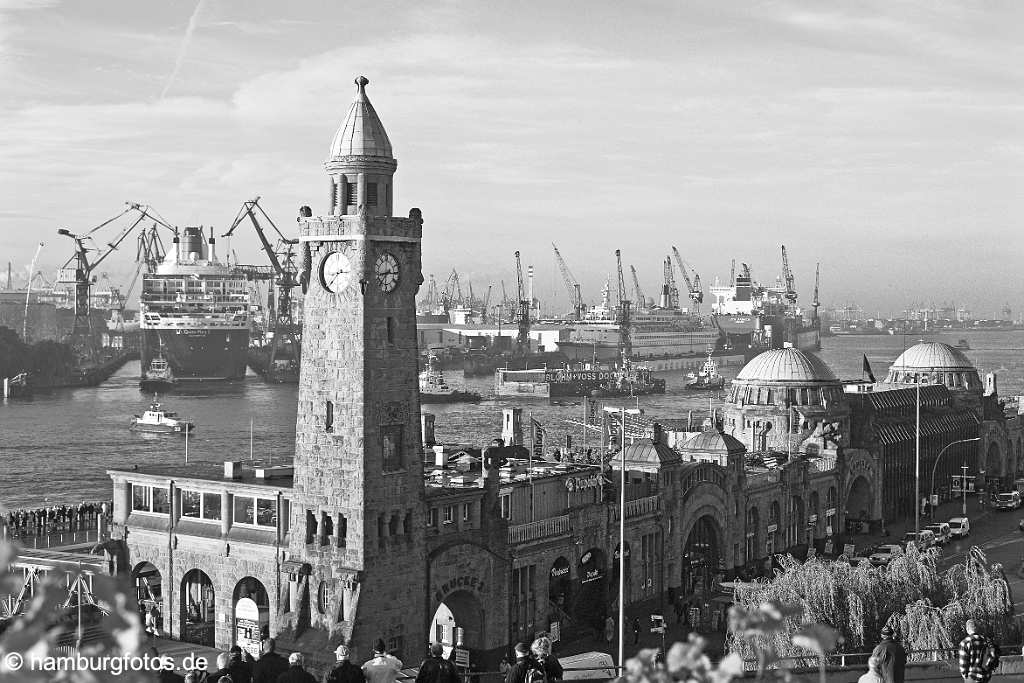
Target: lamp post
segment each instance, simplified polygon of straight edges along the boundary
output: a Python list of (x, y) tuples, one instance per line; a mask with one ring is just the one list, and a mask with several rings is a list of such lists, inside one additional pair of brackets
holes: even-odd
[[(930, 494), (929, 501), (934, 494), (935, 486), (935, 477), (939, 461), (944, 453), (952, 446), (959, 444), (980, 441), (980, 437), (974, 437), (972, 438), (962, 439), (953, 441), (946, 445), (938, 454), (933, 464), (933, 468), (931, 478), (931, 485), (929, 490)], [(966, 517), (966, 493), (964, 493), (964, 505), (965, 507), (964, 514)], [(934, 519), (934, 507), (932, 507), (932, 516)], [(964, 489), (966, 492), (966, 485)]]

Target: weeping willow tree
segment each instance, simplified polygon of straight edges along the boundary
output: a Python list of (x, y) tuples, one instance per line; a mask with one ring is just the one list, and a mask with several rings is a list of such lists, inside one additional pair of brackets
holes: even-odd
[(989, 565), (983, 552), (974, 546), (962, 562), (941, 573), (937, 566), (938, 551), (919, 551), (911, 546), (907, 552), (894, 557), (887, 566), (875, 568), (864, 562), (857, 566), (814, 558), (802, 564), (788, 555), (773, 579), (738, 585), (733, 599), (737, 605), (748, 609), (771, 602), (800, 607), (777, 630), (759, 635), (756, 639), (742, 638), (731, 632), (728, 636), (730, 651), (738, 652), (746, 659), (753, 659), (759, 651), (771, 651), (782, 657), (800, 657), (808, 654), (793, 644), (793, 636), (808, 623), (826, 624), (837, 630), (840, 636), (836, 651), (849, 653), (868, 650), (878, 642), (882, 627), (889, 625), (909, 651), (953, 648), (963, 636), (965, 622), (971, 617), (1000, 643), (1015, 642), (1017, 631), (1013, 618), (1013, 603), (1007, 581), (999, 565)]

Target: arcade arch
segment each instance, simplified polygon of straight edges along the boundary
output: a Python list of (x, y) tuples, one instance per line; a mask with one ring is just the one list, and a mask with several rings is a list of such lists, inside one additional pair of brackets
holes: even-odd
[(181, 641), (211, 647), (215, 647), (215, 589), (212, 581), (206, 573), (196, 567), (185, 574), (181, 583), (181, 594), (179, 602), (181, 606)]
[(608, 578), (607, 557), (602, 549), (594, 547), (581, 555), (577, 570), (578, 581), (576, 587), (576, 594), (573, 604), (573, 613), (578, 624), (583, 624), (592, 628), (599, 632), (603, 632), (608, 611)]
[(484, 609), (477, 595), (467, 590), (460, 589), (448, 594), (439, 605), (431, 620), (431, 639), (447, 647), (463, 646), (472, 649), (485, 647), (486, 641)]
[(873, 498), (873, 494), (870, 482), (863, 474), (855, 477), (850, 486), (846, 500), (846, 508), (848, 519), (867, 520), (871, 518), (871, 513)]
[(147, 632), (151, 632), (154, 628), (158, 634), (163, 632), (163, 606), (162, 577), (157, 567), (149, 562), (142, 562), (131, 571), (136, 590), (137, 599)]
[(723, 540), (719, 523), (711, 514), (705, 514), (694, 523), (684, 543), (681, 567), (681, 590), (684, 595), (694, 594), (698, 589), (709, 590), (713, 587), (714, 576), (721, 571), (721, 564), (723, 560)]
[(260, 645), (263, 639), (269, 636), (270, 601), (268, 593), (263, 583), (254, 577), (248, 576), (238, 581), (232, 595), (233, 617), (233, 642), (249, 652), (255, 659), (260, 656)]

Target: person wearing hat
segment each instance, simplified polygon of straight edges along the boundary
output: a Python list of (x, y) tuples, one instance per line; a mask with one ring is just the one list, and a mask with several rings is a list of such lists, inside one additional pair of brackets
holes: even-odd
[(403, 666), (402, 661), (386, 652), (383, 639), (378, 639), (375, 645), (373, 658), (366, 662), (362, 667), (367, 683), (395, 683), (398, 674)]
[(330, 671), (326, 679), (326, 683), (366, 683), (366, 679), (362, 669), (354, 664), (350, 660), (350, 650), (347, 645), (342, 644), (336, 648), (335, 653), (337, 663), (334, 668)]
[(894, 630), (886, 624), (881, 631), (881, 642), (873, 649), (872, 656), (877, 657), (879, 661), (879, 671), (885, 683), (904, 683), (904, 678), (907, 656), (905, 648), (894, 639)]
[(274, 638), (267, 638), (262, 645), (260, 657), (253, 666), (253, 683), (276, 683), (279, 676), (288, 669), (288, 660), (276, 652), (276, 642)]
[(530, 669), (534, 664), (530, 655), (530, 648), (524, 643), (520, 642), (515, 645), (515, 662), (506, 674), (505, 683), (525, 683), (527, 674)]
[(421, 664), (416, 679), (416, 683), (458, 683), (458, 673), (455, 664), (443, 657), (443, 646), (437, 642), (433, 642), (429, 649), (429, 655)]
[(293, 652), (288, 657), (289, 668), (278, 676), (277, 683), (317, 683), (314, 677), (304, 669), (304, 658), (302, 653), (298, 652)]

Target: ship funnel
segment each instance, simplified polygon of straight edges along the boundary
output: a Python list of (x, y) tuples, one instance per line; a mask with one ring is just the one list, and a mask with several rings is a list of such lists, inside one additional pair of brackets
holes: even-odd
[(205, 256), (204, 237), (201, 227), (185, 227), (184, 234), (181, 245), (181, 251), (186, 260), (193, 262), (203, 260)]
[(215, 244), (216, 244), (216, 239), (214, 235), (214, 231), (211, 225), (210, 231), (210, 235), (208, 239), (208, 260), (212, 263), (216, 262), (217, 260)]

